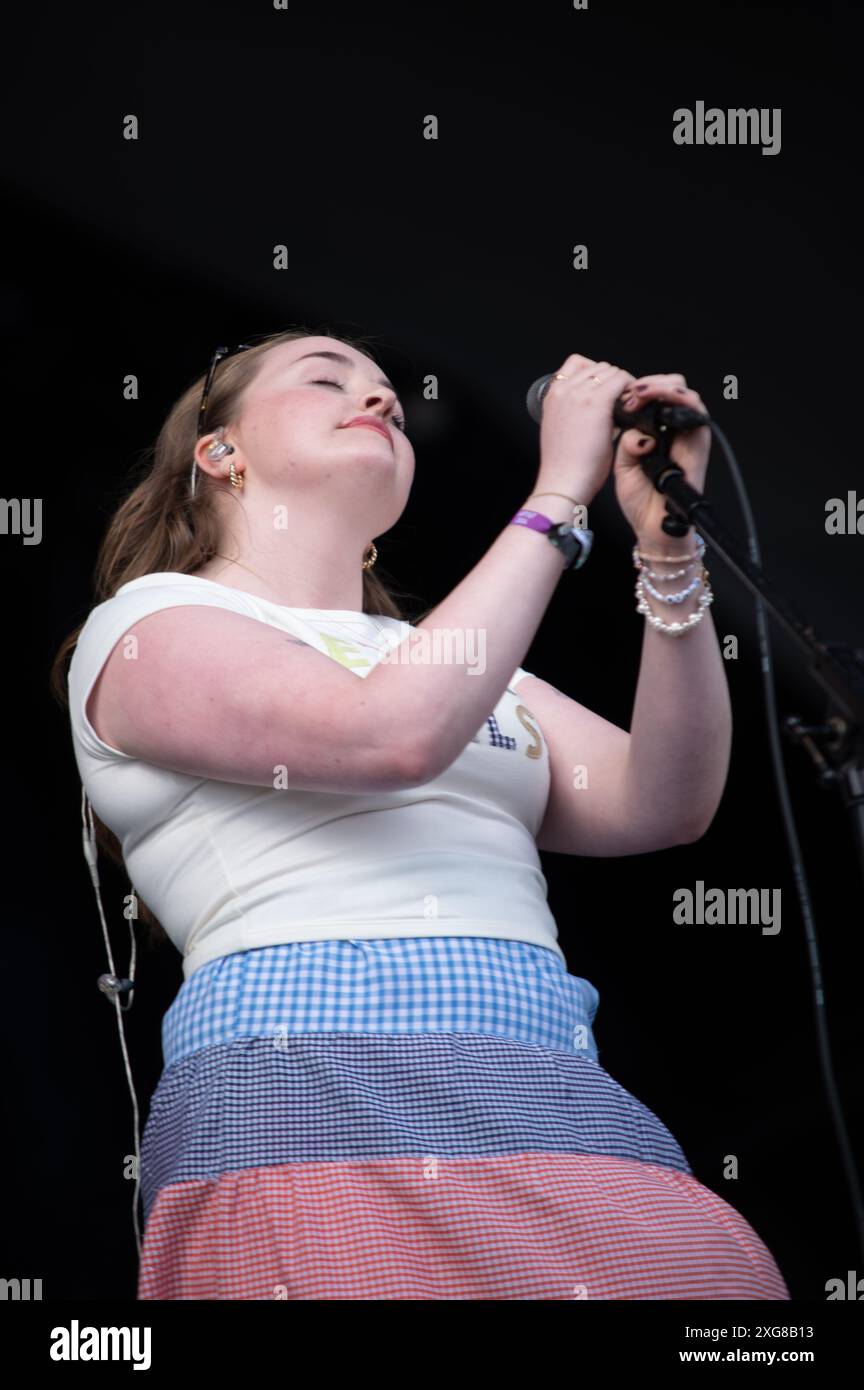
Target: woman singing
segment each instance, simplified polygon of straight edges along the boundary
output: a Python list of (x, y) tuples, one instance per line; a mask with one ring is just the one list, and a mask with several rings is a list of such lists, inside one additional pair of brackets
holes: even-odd
[[(76, 759), (104, 846), (119, 847), (146, 919), (182, 952), (184, 981), (162, 1024), (164, 1069), (152, 1099), (140, 1154), (145, 1223), (139, 1299), (625, 1299), (788, 1299), (787, 1287), (766, 1245), (733, 1207), (695, 1179), (671, 1131), (600, 1066), (592, 1029), (598, 991), (566, 970), (537, 849), (584, 856), (636, 855), (697, 840), (715, 816), (729, 764), (730, 708), (699, 536), (667, 537), (663, 500), (639, 468), (640, 432), (624, 431), (613, 463), (617, 499), (634, 533), (644, 640), (631, 731), (616, 727), (521, 667), (563, 570), (586, 559), (591, 537), (571, 525), (575, 506), (588, 506), (612, 469), (614, 401), (673, 400), (706, 409), (680, 374), (636, 378), (610, 363), (569, 355), (545, 396), (537, 486), (472, 571), (415, 625), (374, 574), (375, 538), (398, 523), (411, 489), (415, 461), (396, 391), (357, 342), (302, 330), (277, 333), (227, 353), (175, 403), (158, 437), (151, 470), (116, 512), (100, 552), (96, 607), (58, 653), (55, 680), (74, 646), (67, 682)], [(697, 488), (703, 486), (711, 432), (704, 426), (676, 438), (676, 458)], [(575, 766), (588, 767), (589, 786), (574, 788)], [(441, 658), (440, 633), (461, 637)]]

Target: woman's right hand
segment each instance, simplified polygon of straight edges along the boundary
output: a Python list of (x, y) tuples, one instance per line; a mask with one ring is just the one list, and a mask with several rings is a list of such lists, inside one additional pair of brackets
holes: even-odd
[(636, 378), (632, 374), (605, 361), (598, 362), (578, 354), (571, 354), (559, 369), (564, 379), (553, 378), (543, 398), (540, 440), (541, 453), (538, 486), (567, 492), (583, 505), (589, 505), (611, 472), (613, 448), (613, 409), (615, 401)]

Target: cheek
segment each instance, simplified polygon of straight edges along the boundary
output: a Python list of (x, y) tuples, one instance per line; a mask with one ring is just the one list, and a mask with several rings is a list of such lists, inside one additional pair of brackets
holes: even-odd
[(287, 445), (301, 448), (306, 444), (320, 443), (322, 429), (332, 429), (334, 424), (332, 406), (328, 411), (328, 403), (316, 392), (294, 391), (288, 394), (276, 395), (261, 404), (259, 437), (269, 445), (283, 448)]

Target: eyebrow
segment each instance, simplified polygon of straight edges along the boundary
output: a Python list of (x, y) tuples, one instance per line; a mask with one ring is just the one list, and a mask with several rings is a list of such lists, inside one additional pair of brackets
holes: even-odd
[[(333, 351), (321, 351), (305, 354), (294, 360), (295, 363), (311, 357), (323, 357), (348, 366), (355, 366), (353, 360), (341, 353)], [(386, 377), (380, 379), (378, 383), (386, 386), (395, 392), (397, 390), (390, 381)]]

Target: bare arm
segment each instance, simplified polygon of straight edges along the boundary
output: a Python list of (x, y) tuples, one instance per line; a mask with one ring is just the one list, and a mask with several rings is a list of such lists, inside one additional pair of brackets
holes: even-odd
[(301, 640), (255, 619), (218, 607), (192, 605), (170, 607), (145, 616), (127, 631), (137, 642), (117, 641), (90, 693), (85, 711), (98, 737), (124, 754), (189, 775), (260, 786), (282, 785), (327, 791), (384, 790), (420, 784), (426, 771), (416, 763), (416, 752), (399, 722), (386, 716), (359, 676)]
[[(366, 682), (385, 704), (412, 720), (429, 778), (440, 774), (457, 758), (501, 698), (517, 666), (523, 662), (563, 571), (563, 555), (542, 534), (508, 523), (469, 574), (425, 618), (407, 640), (420, 650), (412, 663), (384, 663), (371, 672)], [(558, 497), (546, 496), (518, 504), (541, 511), (556, 523), (571, 520), (573, 505)], [(436, 631), (454, 635), (449, 658), (436, 659), (431, 642)], [(469, 659), (472, 645), (482, 660), (459, 660), (459, 638)], [(443, 638), (439, 637), (440, 653), (449, 652)], [(566, 576), (578, 586), (578, 575)]]
[[(279, 767), (288, 786), (336, 791), (422, 785), (454, 761), (495, 706), (529, 646), (564, 566), (560, 553), (542, 536), (509, 526), (457, 588), (417, 629), (472, 628), (485, 634), (485, 670), (468, 676), (471, 652), (462, 663), (386, 661), (362, 679), (330, 657), (275, 628), (233, 611), (201, 605), (175, 606), (146, 615), (128, 630), (137, 643), (118, 642), (104, 665), (88, 701), (87, 714), (99, 738), (128, 755), (187, 774), (255, 785), (273, 785)], [(566, 501), (550, 498), (549, 513), (556, 505), (562, 521), (572, 511)], [(406, 641), (423, 641), (413, 632)]]
[(710, 615), (695, 630), (679, 640), (658, 635), (646, 623), (641, 666), (629, 734), (535, 676), (524, 677), (517, 692), (537, 719), (549, 751), (551, 776), (549, 800), (536, 843), (541, 850), (601, 857), (645, 853), (693, 841), (705, 833), (719, 805), (728, 771), (731, 741), (731, 712), (725, 673)]

